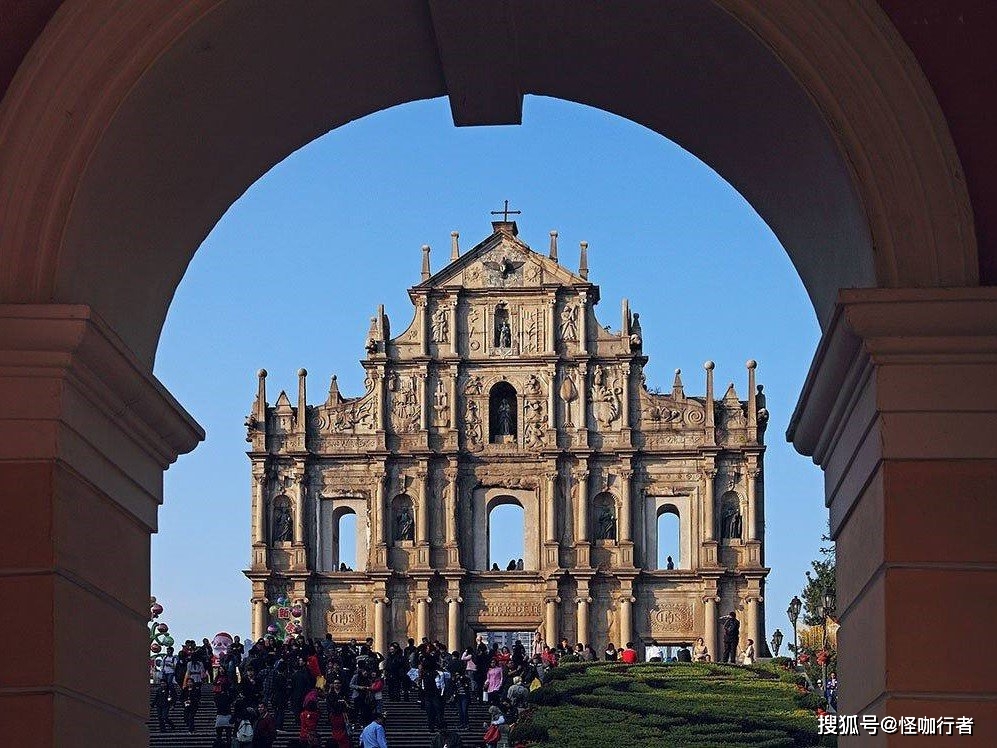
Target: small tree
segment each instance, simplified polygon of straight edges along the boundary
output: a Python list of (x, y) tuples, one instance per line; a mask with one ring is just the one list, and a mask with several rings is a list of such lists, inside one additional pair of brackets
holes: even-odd
[(822, 543), (827, 543), (820, 547), (821, 558), (811, 562), (812, 570), (806, 572), (806, 583), (800, 596), (803, 603), (802, 622), (808, 626), (823, 626), (824, 620), (819, 611), (823, 606), (825, 594), (829, 591), (836, 600), (836, 581), (835, 577), (836, 555), (835, 546), (828, 533), (821, 536)]
[(812, 569), (806, 572), (806, 583), (800, 595), (803, 605), (798, 627), (803, 629), (797, 654), (798, 660), (811, 683), (815, 685), (820, 681), (825, 662), (829, 673), (837, 668), (837, 652), (830, 641), (823, 647), (823, 628), (826, 619), (822, 615), (826, 593), (830, 593), (832, 599), (836, 599), (836, 581), (835, 577), (836, 553), (834, 544), (828, 533), (821, 536), (820, 558), (811, 562)]

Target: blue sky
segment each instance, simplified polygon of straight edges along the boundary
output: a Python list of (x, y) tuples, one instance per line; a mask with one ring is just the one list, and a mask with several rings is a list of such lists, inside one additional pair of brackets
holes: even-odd
[[(528, 96), (521, 127), (454, 128), (446, 99), (408, 104), (349, 123), (295, 152), (255, 183), (224, 215), (195, 255), (170, 308), (157, 357), (156, 374), (205, 428), (208, 439), (167, 471), (159, 534), (154, 537), (152, 591), (167, 608), (163, 617), (180, 639), (210, 636), (219, 630), (248, 635), (250, 586), (242, 574), (249, 557), (250, 481), (243, 421), (256, 390), (255, 371), (267, 368), (269, 402), (284, 388), (295, 398), (297, 368), (307, 368), (310, 403), (323, 402), (332, 373), (346, 396), (361, 394), (363, 345), (371, 314), (383, 302), (396, 330), (405, 329), (413, 311), (405, 290), (419, 281), (421, 245), (431, 244), (434, 271), (446, 264), (451, 230), (459, 231), (463, 250), (490, 234), (490, 213), (508, 199), (523, 213), (517, 219), (522, 240), (545, 253), (550, 229), (558, 229), (561, 264), (576, 268), (579, 240), (589, 241), (590, 280), (601, 285), (600, 322), (617, 328), (622, 297), (641, 315), (648, 386), (670, 390), (675, 368), (681, 368), (687, 395), (704, 394), (703, 361), (715, 360), (718, 397), (732, 380), (743, 399), (747, 394), (746, 359), (756, 358), (771, 414), (765, 460), (767, 563), (772, 569), (766, 593), (767, 630), (789, 627), (784, 612), (819, 546), (826, 525), (821, 472), (784, 441), (784, 434), (820, 334), (815, 315), (797, 274), (775, 236), (742, 197), (701, 161), (654, 132), (605, 112), (558, 100)], [(500, 559), (521, 556), (514, 542), (494, 549)]]

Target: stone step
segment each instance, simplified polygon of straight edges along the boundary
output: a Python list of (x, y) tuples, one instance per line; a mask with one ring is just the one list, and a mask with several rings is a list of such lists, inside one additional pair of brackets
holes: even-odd
[[(194, 721), (195, 730), (193, 734), (188, 732), (183, 721), (182, 705), (177, 704), (171, 712), (171, 718), (175, 726), (173, 731), (160, 732), (157, 718), (151, 703), (155, 688), (150, 686), (150, 716), (148, 722), (150, 748), (212, 748), (215, 736), (215, 711), (210, 684), (202, 688), (202, 700)], [(395, 702), (385, 701), (385, 729), (391, 748), (425, 748), (431, 744), (432, 735), (427, 728), (425, 714), (414, 699), (408, 702), (401, 701)], [(482, 724), (488, 719), (488, 705), (479, 699), (472, 699), (469, 708), (469, 729), (460, 731), (466, 745), (477, 745), (483, 732)], [(288, 712), (274, 748), (285, 748), (298, 734), (292, 715)], [(319, 733), (324, 738), (329, 736), (329, 724), (324, 702), (320, 701)], [(451, 703), (446, 706), (445, 717), (448, 727), (457, 728), (457, 706)], [(353, 735), (352, 746), (359, 746), (358, 736)]]

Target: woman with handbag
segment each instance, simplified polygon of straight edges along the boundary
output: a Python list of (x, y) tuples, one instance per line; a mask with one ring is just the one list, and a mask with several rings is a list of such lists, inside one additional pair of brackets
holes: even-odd
[(489, 709), (490, 721), (485, 724), (485, 732), (481, 740), (487, 748), (497, 748), (503, 742), (508, 743), (506, 734), (507, 730), (505, 723), (505, 717), (502, 712), (500, 707), (496, 705), (492, 705)]
[(501, 693), (504, 677), (504, 673), (503, 669), (497, 660), (493, 659), (489, 668), (486, 674), (485, 683), (487, 694), (487, 701), (492, 704), (497, 704), (501, 697)]

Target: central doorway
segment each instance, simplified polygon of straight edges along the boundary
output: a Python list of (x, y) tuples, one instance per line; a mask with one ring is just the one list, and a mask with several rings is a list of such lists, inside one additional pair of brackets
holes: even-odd
[(511, 652), (517, 640), (523, 645), (526, 650), (528, 656), (532, 656), (534, 641), (536, 637), (536, 632), (522, 631), (480, 631), (476, 633), (483, 639), (490, 649), (496, 644), (500, 650), (503, 647), (508, 647)]

